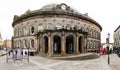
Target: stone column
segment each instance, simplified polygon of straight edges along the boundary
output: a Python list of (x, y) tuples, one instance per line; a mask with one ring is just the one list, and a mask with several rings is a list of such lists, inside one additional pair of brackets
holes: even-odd
[(83, 53), (87, 52), (87, 39), (86, 35), (84, 35), (83, 44)]
[(48, 42), (49, 42), (48, 47), (49, 47), (48, 50), (48, 54), (46, 55), (51, 56), (52, 56), (53, 52), (53, 48), (52, 41), (53, 41), (51, 35), (50, 33), (48, 39), (49, 39)]
[(84, 42), (85, 40), (84, 51), (86, 54), (87, 50), (87, 37), (85, 37)]
[(41, 43), (42, 41), (42, 53), (45, 54), (45, 40), (43, 36)]
[(53, 37), (51, 35), (51, 56), (54, 55), (53, 52)]
[(43, 43), (41, 35), (39, 38), (40, 48), (40, 53), (42, 56), (43, 52)]
[(79, 54), (78, 45), (78, 36), (76, 35), (74, 39), (74, 52), (75, 54)]
[(65, 49), (66, 51), (65, 42), (65, 36), (63, 32), (61, 42), (61, 55), (64, 56), (66, 54)]
[(37, 46), (38, 46), (37, 51), (38, 55), (40, 52), (40, 39), (41, 38), (37, 37)]
[(76, 47), (76, 51), (78, 55), (80, 53), (78, 47), (78, 43), (79, 43), (78, 39), (79, 39), (77, 35), (76, 43), (77, 41)]
[(43, 37), (41, 41), (42, 45), (41, 48), (42, 46), (42, 54), (46, 55), (45, 54), (45, 39)]

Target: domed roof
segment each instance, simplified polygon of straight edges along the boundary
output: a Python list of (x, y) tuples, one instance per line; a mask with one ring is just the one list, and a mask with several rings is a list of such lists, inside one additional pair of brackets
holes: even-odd
[(63, 3), (59, 4), (51, 4), (44, 6), (39, 10), (42, 11), (51, 11), (55, 10), (59, 11), (70, 12), (78, 14), (78, 12), (77, 11), (73, 9), (69, 6)]
[(17, 23), (15, 22), (21, 21), (21, 20), (26, 18), (40, 15), (45, 15), (47, 14), (56, 15), (54, 14), (59, 15), (61, 14), (62, 15), (67, 15), (72, 16), (86, 20), (91, 22), (95, 24), (100, 27), (101, 31), (102, 29), (102, 28), (96, 21), (91, 18), (86, 14), (82, 14), (78, 12), (74, 9), (73, 9), (69, 6), (64, 3), (60, 3), (62, 4), (52, 4), (44, 6), (40, 9), (32, 11), (31, 10), (27, 10), (26, 13), (25, 13), (20, 16), (15, 15), (14, 17), (12, 26), (13, 26)]

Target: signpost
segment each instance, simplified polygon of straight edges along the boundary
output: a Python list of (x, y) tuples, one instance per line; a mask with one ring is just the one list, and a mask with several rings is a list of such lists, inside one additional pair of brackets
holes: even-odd
[(7, 63), (9, 59), (13, 59), (14, 55), (13, 54), (13, 50), (9, 48), (7, 48), (7, 52), (5, 53), (7, 53), (6, 58), (7, 56), (6, 61)]
[(108, 38), (106, 38), (107, 47), (108, 53), (108, 66), (110, 63), (110, 57), (109, 52), (110, 54), (109, 48), (109, 44), (110, 34), (108, 32), (107, 36), (108, 34)]
[(27, 59), (29, 63), (29, 49), (25, 49), (27, 48), (23, 49), (22, 53), (23, 51), (22, 56), (23, 59)]
[(13, 50), (14, 52), (14, 61), (18, 60), (22, 61), (21, 49), (19, 48), (17, 48)]

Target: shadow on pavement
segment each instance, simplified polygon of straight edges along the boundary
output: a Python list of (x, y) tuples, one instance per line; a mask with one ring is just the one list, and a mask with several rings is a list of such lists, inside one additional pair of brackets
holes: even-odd
[(81, 53), (80, 55), (69, 56), (59, 57), (49, 57), (50, 59), (61, 60), (69, 60), (67, 61), (73, 60), (71, 61), (76, 60), (86, 60), (95, 59), (101, 57), (97, 54), (93, 53), (89, 54), (83, 55), (81, 57)]

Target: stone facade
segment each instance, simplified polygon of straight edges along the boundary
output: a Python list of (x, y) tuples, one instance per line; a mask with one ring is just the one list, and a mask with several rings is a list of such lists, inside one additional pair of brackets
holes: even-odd
[(15, 15), (14, 18), (13, 24), (12, 25), (14, 29), (14, 35), (13, 39), (14, 43), (14, 47), (29, 48), (31, 52), (35, 52), (40, 54), (41, 55), (53, 56), (57, 54), (58, 55), (63, 56), (69, 54), (76, 54), (85, 53), (88, 51), (98, 51), (101, 44), (101, 38), (100, 40), (101, 35), (102, 27), (94, 20), (90, 18), (87, 14), (83, 14), (79, 13), (65, 4), (63, 3), (61, 4), (56, 4), (44, 6), (42, 9), (33, 11), (28, 10), (26, 13), (20, 16)]
[(120, 25), (119, 25), (114, 32), (114, 46), (116, 47), (120, 47)]
[(10, 45), (12, 44), (11, 40), (8, 39), (3, 41), (3, 46), (9, 48), (13, 47)]

